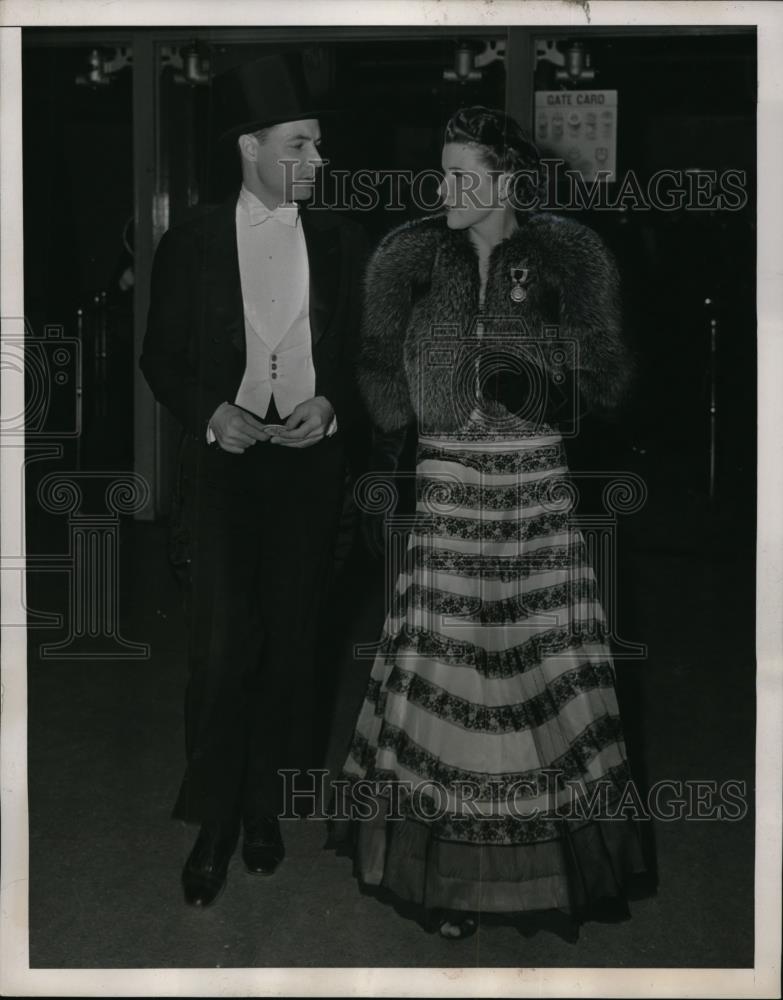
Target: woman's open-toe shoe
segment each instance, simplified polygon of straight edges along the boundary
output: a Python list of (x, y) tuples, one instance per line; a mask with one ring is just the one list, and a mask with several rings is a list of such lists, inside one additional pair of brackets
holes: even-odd
[(456, 940), (470, 937), (476, 932), (478, 924), (476, 917), (470, 913), (448, 912), (444, 911), (439, 914), (437, 925), (440, 936), (447, 939)]

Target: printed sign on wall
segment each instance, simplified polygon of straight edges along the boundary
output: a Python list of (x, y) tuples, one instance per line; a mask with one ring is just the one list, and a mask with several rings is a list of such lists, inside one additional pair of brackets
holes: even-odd
[(576, 91), (537, 91), (535, 95), (535, 140), (543, 156), (561, 157), (570, 169), (579, 170), (584, 180), (594, 180), (600, 170), (608, 180), (615, 180), (617, 123), (617, 90), (580, 90)]

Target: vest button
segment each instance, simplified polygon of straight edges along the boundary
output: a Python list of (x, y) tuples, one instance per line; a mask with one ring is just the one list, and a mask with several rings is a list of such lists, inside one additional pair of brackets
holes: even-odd
[(272, 373), (271, 377), (273, 380), (277, 378), (277, 377), (276, 373)]

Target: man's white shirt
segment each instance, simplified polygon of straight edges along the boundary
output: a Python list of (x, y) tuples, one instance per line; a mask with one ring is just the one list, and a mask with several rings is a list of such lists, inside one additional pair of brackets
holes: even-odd
[[(245, 324), (246, 368), (234, 403), (263, 419), (272, 398), (282, 419), (286, 418), (298, 404), (315, 396), (315, 371), (312, 355), (312, 339), (309, 318), (309, 266), (306, 243), (297, 203), (288, 203), (271, 210), (243, 185), (236, 205), (236, 235)], [(326, 435), (331, 436), (338, 427), (334, 416)], [(211, 425), (207, 431), (207, 442), (215, 442)]]

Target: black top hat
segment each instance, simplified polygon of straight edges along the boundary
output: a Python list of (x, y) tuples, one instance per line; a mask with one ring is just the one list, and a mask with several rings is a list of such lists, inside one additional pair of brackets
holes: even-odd
[(324, 106), (327, 102), (315, 98), (309, 85), (300, 52), (270, 55), (235, 67), (214, 77), (212, 85), (212, 133), (220, 143), (275, 124), (323, 116), (336, 110)]

